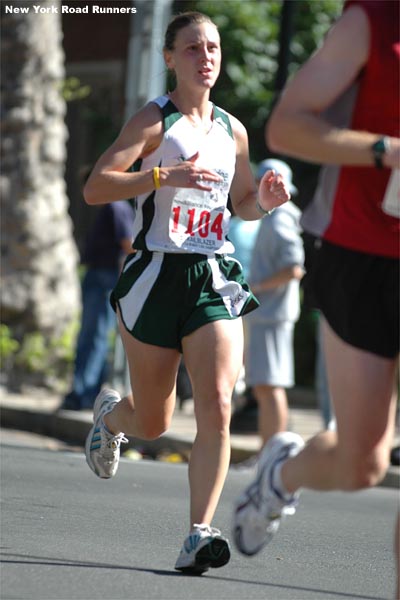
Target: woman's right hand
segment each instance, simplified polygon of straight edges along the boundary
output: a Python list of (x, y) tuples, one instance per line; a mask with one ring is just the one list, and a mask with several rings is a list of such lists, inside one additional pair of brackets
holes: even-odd
[(213, 189), (211, 185), (208, 185), (208, 182), (219, 182), (223, 180), (216, 172), (202, 167), (195, 164), (199, 156), (198, 151), (195, 155), (178, 165), (170, 167), (160, 167), (159, 174), (161, 187), (166, 186), (185, 188), (191, 188), (209, 191)]

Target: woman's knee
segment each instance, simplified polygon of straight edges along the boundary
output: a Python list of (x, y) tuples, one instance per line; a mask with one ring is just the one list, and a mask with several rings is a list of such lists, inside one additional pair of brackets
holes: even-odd
[(203, 400), (195, 397), (196, 412), (198, 428), (202, 426), (210, 432), (213, 431), (221, 431), (229, 429), (231, 414), (231, 394), (224, 392), (216, 392), (206, 399)]
[(376, 486), (381, 482), (385, 475), (389, 466), (389, 453), (375, 450), (364, 455), (347, 456), (342, 458), (340, 469), (342, 470), (343, 480), (343, 489), (350, 491), (354, 491)]

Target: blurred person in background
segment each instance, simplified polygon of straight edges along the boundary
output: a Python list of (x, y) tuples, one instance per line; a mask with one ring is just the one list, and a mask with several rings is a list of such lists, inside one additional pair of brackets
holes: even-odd
[[(261, 220), (251, 221), (245, 221), (233, 213), (230, 223), (229, 232), (228, 236), (235, 248), (232, 257), (238, 260), (242, 267), (245, 278), (249, 277), (252, 254), (257, 235), (260, 227)], [(234, 406), (230, 427), (232, 432), (253, 431), (257, 426), (257, 415), (258, 411), (257, 402), (250, 386), (246, 386), (244, 365), (235, 387)], [(244, 335), (244, 354), (245, 354), (248, 341), (247, 324), (245, 319), (243, 319)]]
[(71, 391), (66, 395), (60, 408), (64, 410), (81, 410), (92, 409), (95, 399), (99, 393), (103, 384), (107, 381), (109, 352), (111, 335), (116, 329), (116, 318), (110, 302), (110, 294), (118, 279), (123, 258), (132, 251), (132, 237), (134, 212), (130, 202), (125, 200), (100, 207), (88, 236), (82, 258), (82, 263), (86, 269), (82, 283), (82, 311), (80, 329), (77, 340), (72, 387)]
[[(247, 386), (251, 388), (258, 405), (258, 430), (262, 444), (266, 443), (274, 433), (287, 430), (288, 422), (288, 403), (286, 389), (294, 386), (294, 354), (293, 339), (295, 323), (300, 316), (300, 299), (299, 288), (304, 272), (304, 251), (300, 225), (300, 210), (291, 200), (273, 211), (269, 218), (262, 219), (252, 254), (249, 280), (260, 304), (259, 308), (245, 318), (248, 336), (245, 354), (245, 377)], [(282, 176), (292, 196), (297, 195), (297, 190), (292, 181), (292, 169), (284, 162), (277, 159), (267, 159), (259, 164), (256, 175), (258, 182), (269, 169)]]

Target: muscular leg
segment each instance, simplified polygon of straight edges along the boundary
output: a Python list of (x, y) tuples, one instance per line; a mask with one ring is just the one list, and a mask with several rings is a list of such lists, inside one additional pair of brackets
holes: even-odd
[(253, 387), (253, 392), (258, 404), (258, 430), (263, 446), (275, 433), (287, 430), (288, 412), (288, 405), (286, 391), (283, 387), (264, 385), (257, 385)]
[(104, 417), (105, 424), (110, 431), (114, 433), (124, 432), (125, 434), (145, 439), (153, 439), (158, 437), (169, 427), (175, 404), (175, 395), (176, 377), (181, 355), (177, 350), (155, 346), (141, 342), (133, 337), (120, 322), (119, 327), (129, 366), (130, 377), (133, 396), (129, 396), (122, 399), (111, 412)]
[(291, 493), (302, 487), (320, 490), (331, 490), (335, 489), (350, 490), (359, 489), (377, 484), (385, 474), (389, 460), (389, 451), (394, 429), (394, 388), (397, 360), (386, 359), (353, 347), (345, 343), (335, 334), (324, 319), (323, 331), (328, 370), (328, 379), (337, 421), (337, 432), (325, 432), (315, 436), (297, 456), (289, 460), (283, 465), (281, 475), (283, 484), (287, 491)]
[(211, 524), (225, 480), (230, 460), (230, 440), (229, 431), (231, 408), (231, 398), (235, 383), (240, 371), (243, 355), (243, 333), (241, 319), (231, 320), (222, 320), (207, 324), (185, 338), (183, 344), (185, 363), (192, 382), (197, 428), (197, 432), (191, 453), (189, 467), (189, 478), (191, 497), (191, 508), (190, 512), (191, 526), (195, 523)]

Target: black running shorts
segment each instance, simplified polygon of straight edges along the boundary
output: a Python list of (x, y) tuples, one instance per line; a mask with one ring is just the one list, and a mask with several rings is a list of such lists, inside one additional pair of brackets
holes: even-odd
[(399, 352), (399, 260), (351, 250), (323, 241), (320, 248), (316, 253), (311, 275), (313, 288), (317, 305), (333, 330), (341, 339), (353, 346), (386, 358), (395, 358)]

